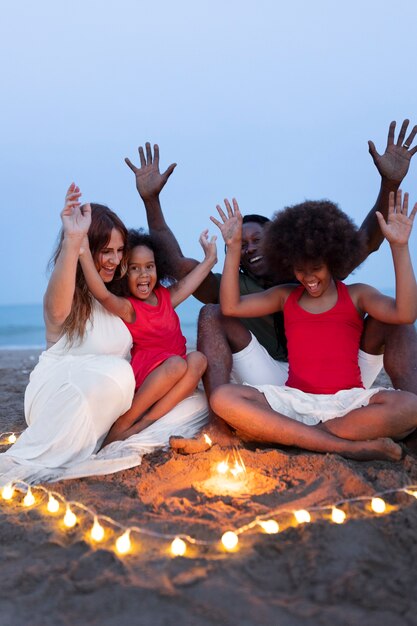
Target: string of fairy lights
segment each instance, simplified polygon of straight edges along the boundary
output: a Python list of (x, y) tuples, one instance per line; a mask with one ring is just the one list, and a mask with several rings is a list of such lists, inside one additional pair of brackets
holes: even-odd
[[(47, 513), (60, 518), (65, 529), (72, 529), (78, 525), (81, 529), (86, 521), (88, 525), (87, 536), (93, 545), (112, 543), (112, 547), (120, 556), (136, 553), (137, 549), (132, 541), (134, 535), (153, 537), (165, 542), (170, 556), (193, 556), (197, 547), (212, 548), (230, 553), (238, 551), (240, 536), (250, 531), (261, 532), (271, 535), (280, 533), (283, 529), (280, 523), (286, 517), (291, 517), (294, 523), (298, 525), (310, 523), (319, 519), (327, 519), (336, 524), (342, 524), (354, 517), (346, 511), (347, 505), (363, 503), (374, 515), (383, 515), (396, 508), (386, 502), (384, 497), (397, 494), (405, 494), (417, 500), (417, 485), (409, 485), (375, 493), (371, 496), (360, 496), (338, 500), (334, 503), (310, 507), (305, 509), (279, 508), (269, 511), (266, 515), (257, 516), (249, 522), (237, 528), (227, 530), (214, 540), (202, 540), (187, 534), (167, 534), (134, 525), (125, 526), (111, 517), (99, 513), (79, 501), (65, 499), (63, 495), (42, 485), (30, 485), (24, 481), (18, 480), (5, 484), (0, 493), (4, 502), (17, 502), (18, 495), (20, 505), (27, 508), (44, 506)], [(15, 432), (0, 433), (0, 446), (12, 444), (17, 440)], [(222, 462), (218, 471), (223, 474), (225, 470), (225, 462)], [(230, 471), (235, 475), (237, 464)]]

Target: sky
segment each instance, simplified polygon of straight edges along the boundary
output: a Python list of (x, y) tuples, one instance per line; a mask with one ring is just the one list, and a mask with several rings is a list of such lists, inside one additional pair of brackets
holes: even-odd
[[(390, 120), (417, 122), (417, 82), (415, 78), (415, 40), (410, 27), (417, 20), (417, 4), (412, 0), (398, 0), (395, 4), (377, 0), (353, 0), (344, 4), (328, 0), (256, 0), (163, 0), (151, 2), (140, 0), (43, 0), (14, 3), (1, 0), (0, 65), (2, 84), (0, 168), (2, 243), (4, 266), (0, 304), (40, 303), (47, 283), (47, 263), (56, 242), (66, 189), (73, 180), (80, 186), (85, 201), (103, 202), (115, 210), (129, 227), (146, 226), (145, 213), (124, 157), (138, 162), (137, 147), (148, 141), (159, 144), (162, 169), (175, 161), (178, 165), (160, 197), (166, 218), (186, 255), (201, 259), (198, 236), (205, 227), (216, 233), (208, 218), (225, 198), (237, 197), (243, 213), (260, 213), (269, 217), (277, 210), (305, 199), (331, 198), (359, 224), (376, 201), (380, 179), (368, 151), (368, 138), (383, 153)], [(391, 259), (386, 241), (351, 278), (386, 289), (395, 285)], [(417, 202), (417, 156), (402, 187)], [(413, 261), (417, 265), (417, 233), (413, 232), (411, 242)], [(220, 253), (217, 271), (221, 271), (224, 256)]]

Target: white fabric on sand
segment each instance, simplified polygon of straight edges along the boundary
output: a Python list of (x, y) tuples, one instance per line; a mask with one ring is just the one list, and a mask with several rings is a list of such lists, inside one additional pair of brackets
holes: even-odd
[(117, 317), (108, 313), (99, 303), (95, 301), (91, 319), (88, 323), (84, 340), (68, 347), (65, 336), (41, 355), (39, 362), (31, 374), (25, 397), (25, 415), (28, 427), (6, 453), (0, 455), (0, 484), (3, 485), (13, 480), (23, 480), (30, 483), (106, 474), (139, 465), (143, 455), (168, 444), (170, 435), (190, 437), (196, 434), (207, 420), (208, 410), (204, 394), (198, 391), (178, 404), (174, 409), (142, 432), (123, 441), (114, 442), (99, 452), (100, 445), (114, 421), (130, 407), (135, 385), (133, 372), (127, 360), (130, 352), (131, 336), (123, 322)]

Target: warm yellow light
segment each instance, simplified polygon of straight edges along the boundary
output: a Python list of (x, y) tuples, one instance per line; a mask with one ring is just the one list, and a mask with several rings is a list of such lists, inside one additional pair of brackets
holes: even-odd
[(331, 515), (332, 521), (335, 523), (340, 524), (344, 523), (344, 522), (346, 518), (346, 513), (341, 509), (336, 508), (338, 507), (333, 507)]
[(181, 539), (181, 538), (177, 537), (172, 541), (171, 546), (171, 553), (175, 556), (183, 556), (186, 552), (187, 547), (185, 542)]
[(75, 526), (77, 522), (77, 518), (75, 514), (73, 513), (68, 504), (66, 511), (63, 522), (66, 527), (71, 528)]
[(50, 493), (47, 505), (47, 510), (52, 513), (54, 513), (58, 511), (60, 506), (59, 501), (51, 494)]
[(407, 491), (408, 494), (415, 497), (417, 500), (417, 491), (415, 490), (411, 491)]
[(311, 517), (309, 512), (306, 510), (299, 510), (294, 512), (294, 515), (296, 519), (299, 524), (308, 523), (311, 521)]
[(99, 542), (103, 540), (104, 536), (104, 529), (99, 522), (97, 518), (95, 516), (93, 525), (91, 529), (90, 534), (91, 537), (94, 541)]
[(239, 463), (236, 459), (234, 467), (230, 470), (231, 474), (236, 478), (239, 474), (243, 473), (245, 470), (243, 466), (239, 464)]
[(374, 512), (380, 514), (384, 512), (386, 508), (386, 504), (384, 500), (382, 498), (376, 497), (371, 499), (371, 507)]
[(35, 502), (35, 498), (32, 492), (30, 487), (29, 486), (26, 494), (23, 500), (23, 504), (28, 507), (34, 504)]
[(221, 474), (226, 474), (229, 468), (228, 463), (227, 461), (221, 461), (217, 466), (217, 472)]
[(279, 525), (276, 521), (271, 519), (272, 520), (268, 520), (260, 521), (258, 523), (266, 533), (271, 534), (275, 534), (279, 532)]
[(10, 484), (5, 485), (2, 490), (2, 497), (4, 500), (8, 500), (12, 499), (15, 490), (13, 485), (9, 483)]
[(118, 553), (123, 555), (124, 554), (128, 553), (131, 548), (130, 534), (130, 530), (126, 530), (116, 541), (116, 548)]
[(11, 444), (15, 443), (17, 440), (17, 438), (15, 434), (13, 433), (11, 434), (10, 434), (8, 438), (8, 442)]
[(237, 534), (232, 531), (226, 531), (222, 536), (221, 541), (226, 550), (231, 551), (235, 549), (238, 543), (238, 538)]
[(203, 436), (205, 441), (209, 446), (212, 446), (212, 441), (210, 437), (205, 432)]

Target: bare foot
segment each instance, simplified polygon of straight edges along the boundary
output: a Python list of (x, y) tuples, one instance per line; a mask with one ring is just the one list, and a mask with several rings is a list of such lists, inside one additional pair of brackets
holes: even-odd
[[(182, 437), (171, 436), (169, 442), (171, 448), (177, 452), (184, 454), (193, 454), (206, 451), (211, 447), (216, 444), (222, 447), (237, 447), (241, 442), (240, 440), (224, 423), (224, 427), (217, 422), (208, 425), (197, 437), (187, 439)], [(209, 444), (204, 436), (204, 435), (208, 435), (211, 441)]]
[(378, 438), (380, 439), (355, 442), (357, 450), (349, 449), (346, 455), (353, 459), (366, 461), (367, 460), (379, 460), (400, 461), (402, 457), (402, 447), (389, 438)]

